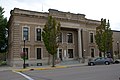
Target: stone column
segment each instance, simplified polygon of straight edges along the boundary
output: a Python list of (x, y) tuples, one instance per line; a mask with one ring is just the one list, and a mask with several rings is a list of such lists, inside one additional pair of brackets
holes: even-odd
[(81, 38), (81, 29), (79, 27), (78, 32), (78, 52), (79, 58), (81, 61), (82, 57), (82, 51)]
[(64, 55), (63, 60), (66, 60), (67, 56), (67, 50), (64, 50)]

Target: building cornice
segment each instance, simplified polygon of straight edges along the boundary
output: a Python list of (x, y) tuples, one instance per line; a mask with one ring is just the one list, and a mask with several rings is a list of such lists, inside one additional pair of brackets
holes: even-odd
[(13, 8), (15, 9), (11, 10), (11, 16), (15, 15), (24, 16), (31, 17), (35, 18), (33, 17), (38, 18), (46, 18), (50, 15), (57, 19), (57, 20), (61, 21), (65, 21), (77, 23), (82, 23), (94, 25), (99, 25), (100, 23), (100, 21), (88, 19), (84, 17), (86, 16), (83, 14), (76, 14), (68, 12), (64, 12), (53, 9), (49, 9), (49, 12), (41, 12), (26, 10), (17, 8)]
[(13, 9), (15, 10), (11, 10), (10, 14), (11, 12), (11, 15), (17, 14), (21, 15), (19, 14), (23, 15), (36, 16), (46, 16), (47, 18), (48, 14), (47, 12), (40, 12), (27, 10), (16, 8)]

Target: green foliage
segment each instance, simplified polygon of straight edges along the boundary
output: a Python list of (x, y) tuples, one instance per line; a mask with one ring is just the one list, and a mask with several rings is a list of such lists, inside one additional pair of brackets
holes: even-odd
[(0, 6), (0, 52), (5, 52), (6, 51), (7, 41), (7, 35), (6, 37), (7, 31), (7, 18), (4, 18), (4, 14), (3, 16), (4, 11), (3, 10), (5, 9)]
[(7, 62), (5, 61), (0, 61), (0, 66), (8, 65), (7, 64)]
[(96, 43), (100, 52), (104, 52), (104, 57), (106, 52), (110, 52), (112, 48), (112, 44), (113, 40), (112, 36), (113, 34), (111, 29), (110, 26), (109, 19), (107, 23), (106, 20), (106, 19), (101, 19), (101, 23), (100, 26), (96, 27), (96, 33), (95, 37)]
[(6, 60), (6, 56), (7, 52), (3, 53), (0, 53), (0, 61), (2, 61)]
[(59, 23), (55, 20), (56, 19), (51, 17), (53, 16), (49, 16), (48, 19), (48, 20), (45, 25), (42, 33), (43, 40), (46, 48), (49, 54), (53, 55), (53, 67), (54, 65), (54, 59), (56, 52), (57, 54), (57, 49), (59, 45), (58, 38), (60, 34), (60, 23)]
[(21, 57), (24, 61), (24, 59), (27, 60), (28, 59), (27, 56), (27, 52), (23, 52), (21, 53), (20, 54)]

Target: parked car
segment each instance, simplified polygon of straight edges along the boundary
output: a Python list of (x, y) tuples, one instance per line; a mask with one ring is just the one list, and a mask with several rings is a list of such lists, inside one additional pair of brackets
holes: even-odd
[(115, 65), (116, 64), (119, 64), (120, 63), (120, 59), (118, 59), (114, 60)]
[(90, 65), (90, 66), (103, 64), (108, 65), (115, 62), (112, 60), (114, 59), (110, 58), (98, 57), (99, 58), (92, 59), (88, 61), (88, 65)]

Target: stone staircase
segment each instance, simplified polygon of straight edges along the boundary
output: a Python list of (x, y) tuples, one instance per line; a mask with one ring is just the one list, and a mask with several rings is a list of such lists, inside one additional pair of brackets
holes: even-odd
[(63, 60), (65, 61), (61, 61), (61, 62), (57, 64), (62, 65), (69, 65), (76, 64), (80, 64), (78, 60)]

